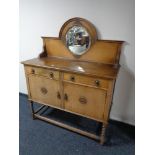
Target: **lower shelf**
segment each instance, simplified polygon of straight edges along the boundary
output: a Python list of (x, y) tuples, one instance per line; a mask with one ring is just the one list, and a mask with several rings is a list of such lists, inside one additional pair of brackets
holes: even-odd
[(53, 124), (59, 126), (70, 130), (78, 133), (83, 135), (87, 136), (96, 140), (100, 140), (100, 137), (94, 134), (84, 131), (74, 127), (72, 127), (63, 123), (50, 119), (46, 117), (42, 116), (38, 114), (33, 115), (36, 117), (34, 118), (38, 118), (42, 120)]
[(104, 135), (102, 133), (102, 125), (104, 125), (100, 122), (95, 121), (90, 119), (72, 114), (56, 109), (46, 106), (45, 105), (41, 106), (36, 110), (33, 109), (34, 107), (32, 103), (31, 104), (32, 112), (34, 119), (39, 119), (47, 122), (58, 126), (72, 131), (88, 137), (99, 141), (103, 143), (103, 139)]

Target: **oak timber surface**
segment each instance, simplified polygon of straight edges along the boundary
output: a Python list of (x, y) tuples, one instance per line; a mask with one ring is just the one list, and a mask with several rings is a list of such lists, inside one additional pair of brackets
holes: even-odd
[(44, 58), (36, 58), (22, 62), (22, 63), (26, 65), (42, 67), (47, 68), (64, 71), (71, 72), (72, 72), (89, 75), (91, 76), (95, 76), (103, 78), (108, 78), (115, 79), (117, 75), (119, 69), (119, 65), (104, 64), (102, 63), (89, 62), (83, 61), (66, 59), (51, 57), (46, 57)]

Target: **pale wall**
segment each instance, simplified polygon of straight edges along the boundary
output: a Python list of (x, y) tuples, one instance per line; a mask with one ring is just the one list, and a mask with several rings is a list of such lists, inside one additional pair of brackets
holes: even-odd
[[(120, 63), (122, 67), (121, 68), (116, 84), (114, 96), (112, 109), (110, 117), (117, 120), (132, 124), (134, 124), (134, 115), (135, 117), (134, 108), (135, 104), (134, 81), (135, 74), (134, 57), (135, 53), (134, 46), (134, 0), (77, 0), (79, 1), (71, 0), (20, 0), (20, 61), (25, 60), (32, 58), (37, 57), (42, 50), (42, 43), (41, 36), (58, 36), (59, 31), (63, 23), (70, 18), (76, 17), (80, 17), (85, 18), (92, 22), (95, 26), (98, 32), (99, 39), (123, 40), (127, 42), (122, 52)], [(20, 79), (20, 92), (27, 94), (26, 85), (24, 74), (23, 66), (21, 64), (20, 67), (19, 73)]]

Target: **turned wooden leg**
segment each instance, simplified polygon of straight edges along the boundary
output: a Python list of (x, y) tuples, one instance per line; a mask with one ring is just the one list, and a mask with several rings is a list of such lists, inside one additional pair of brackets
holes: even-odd
[(105, 141), (105, 133), (106, 127), (107, 125), (103, 123), (102, 125), (100, 139), (100, 144), (103, 145)]
[(32, 118), (35, 119), (34, 112), (34, 106), (33, 101), (29, 101), (30, 105), (31, 112), (32, 114)]

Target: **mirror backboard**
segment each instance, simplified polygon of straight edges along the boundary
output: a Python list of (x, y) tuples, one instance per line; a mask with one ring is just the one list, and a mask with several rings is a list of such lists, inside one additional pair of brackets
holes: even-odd
[(92, 24), (88, 21), (84, 19), (80, 18), (73, 18), (64, 23), (60, 31), (59, 35), (60, 39), (64, 42), (65, 45), (68, 49), (73, 55), (78, 56), (82, 55), (87, 52), (92, 45), (96, 41), (97, 37), (96, 30)]
[(89, 48), (91, 44), (91, 41), (90, 36), (86, 29), (84, 27), (80, 26), (73, 26), (73, 27), (69, 29), (66, 35), (66, 45), (69, 50), (74, 54), (77, 55), (81, 55), (85, 53)]

